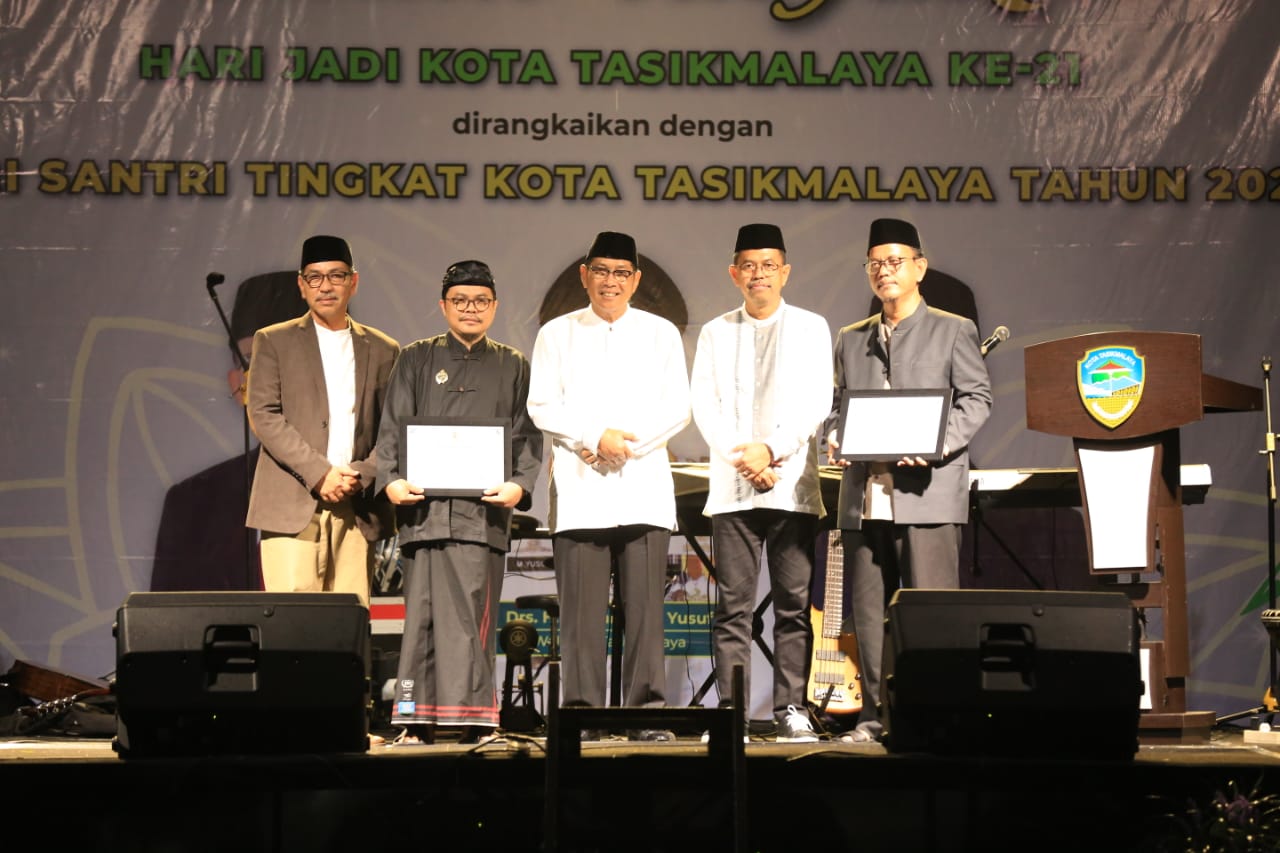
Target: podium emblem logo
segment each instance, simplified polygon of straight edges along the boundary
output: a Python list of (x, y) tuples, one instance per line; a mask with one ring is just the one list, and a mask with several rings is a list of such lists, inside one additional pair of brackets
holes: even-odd
[(1078, 362), (1077, 384), (1081, 399), (1090, 416), (1105, 427), (1113, 429), (1126, 421), (1135, 411), (1141, 400), (1145, 377), (1145, 358), (1138, 354), (1135, 348), (1126, 346), (1107, 346), (1088, 350)]

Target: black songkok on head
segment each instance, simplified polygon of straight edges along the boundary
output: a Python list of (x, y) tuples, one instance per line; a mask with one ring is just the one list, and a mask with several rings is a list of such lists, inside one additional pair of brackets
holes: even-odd
[(467, 260), (454, 263), (448, 268), (443, 277), (442, 298), (444, 298), (451, 286), (471, 284), (486, 286), (496, 294), (496, 284), (489, 267), (483, 262), (476, 260)]
[(735, 254), (744, 250), (773, 249), (785, 253), (786, 249), (781, 230), (777, 225), (757, 223), (742, 226), (739, 230), (734, 250)]
[(299, 269), (305, 269), (309, 264), (330, 261), (341, 261), (354, 268), (351, 251), (346, 241), (339, 237), (324, 235), (317, 235), (309, 238), (304, 242), (302, 250), (301, 261)]
[(909, 246), (919, 251), (922, 247), (917, 229), (910, 223), (899, 219), (881, 218), (873, 221), (870, 227), (868, 246), (868, 254), (874, 246), (889, 244), (897, 244)]
[(606, 231), (598, 233), (586, 256), (587, 260), (594, 258), (605, 258), (629, 261), (634, 266), (638, 266), (638, 258), (635, 241), (630, 235), (617, 232)]

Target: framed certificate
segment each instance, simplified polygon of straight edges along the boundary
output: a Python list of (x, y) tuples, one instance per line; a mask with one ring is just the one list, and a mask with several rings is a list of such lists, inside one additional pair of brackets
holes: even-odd
[(454, 496), (477, 497), (486, 490), (509, 480), (511, 475), (511, 441), (509, 420), (500, 418), (484, 419), (437, 417), (410, 418), (402, 425), (399, 463), (402, 476), (430, 496)]
[(839, 457), (853, 461), (893, 461), (906, 457), (919, 457), (929, 460), (941, 459), (952, 393), (950, 388), (935, 389), (896, 389), (845, 391), (841, 405), (838, 426)]

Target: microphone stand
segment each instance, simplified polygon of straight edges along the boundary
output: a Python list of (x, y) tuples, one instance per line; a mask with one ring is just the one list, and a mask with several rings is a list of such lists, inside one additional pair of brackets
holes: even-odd
[(1269, 721), (1277, 710), (1276, 700), (1278, 635), (1280, 631), (1280, 612), (1277, 607), (1276, 552), (1276, 527), (1275, 523), (1277, 496), (1274, 461), (1276, 449), (1276, 434), (1273, 430), (1270, 401), (1270, 379), (1272, 360), (1269, 355), (1262, 358), (1264, 415), (1265, 419), (1264, 449), (1258, 452), (1266, 457), (1266, 477), (1268, 552), (1266, 568), (1268, 585), (1268, 608), (1262, 612), (1261, 620), (1269, 635), (1268, 652), (1268, 669), (1269, 683), (1262, 705), (1216, 718), (1215, 725), (1265, 713)]
[(1271, 356), (1265, 356), (1262, 360), (1265, 428), (1264, 450), (1259, 452), (1266, 456), (1267, 484), (1268, 559), (1267, 565), (1268, 579), (1268, 609), (1263, 615), (1263, 623), (1269, 633), (1269, 670), (1270, 682), (1266, 703), (1269, 710), (1275, 711), (1277, 676), (1277, 633), (1280, 629), (1280, 614), (1277, 610), (1276, 551), (1276, 532), (1275, 523), (1277, 496), (1275, 469), (1276, 435), (1273, 429), (1270, 401), (1270, 378), (1272, 363)]
[[(216, 287), (224, 282), (225, 278), (221, 273), (211, 272), (206, 276), (206, 288), (210, 298), (214, 304), (227, 335), (229, 347), (236, 362), (247, 376), (249, 362), (240, 349), (227, 316), (216, 293)], [(245, 462), (244, 479), (244, 506), (248, 507), (252, 478), (252, 459), (250, 455), (250, 430), (246, 403), (241, 409), (243, 454)], [(243, 578), (245, 591), (258, 589), (258, 581), (254, 567), (255, 538), (249, 535), (247, 528), (244, 537), (244, 545), (245, 549)]]

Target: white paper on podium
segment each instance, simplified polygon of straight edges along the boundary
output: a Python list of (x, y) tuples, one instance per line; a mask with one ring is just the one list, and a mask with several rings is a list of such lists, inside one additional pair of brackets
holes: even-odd
[(1108, 571), (1123, 570), (1141, 570), (1146, 568), (1150, 526), (1149, 501), (1155, 450), (1153, 445), (1129, 449), (1099, 450), (1082, 448), (1078, 450), (1082, 489), (1087, 491), (1085, 498), (1088, 509), (1091, 550), (1094, 570)]
[(1152, 687), (1150, 650), (1146, 648), (1140, 648), (1140, 671), (1143, 687), (1143, 693), (1139, 704), (1140, 710), (1149, 711), (1153, 709), (1152, 694)]

